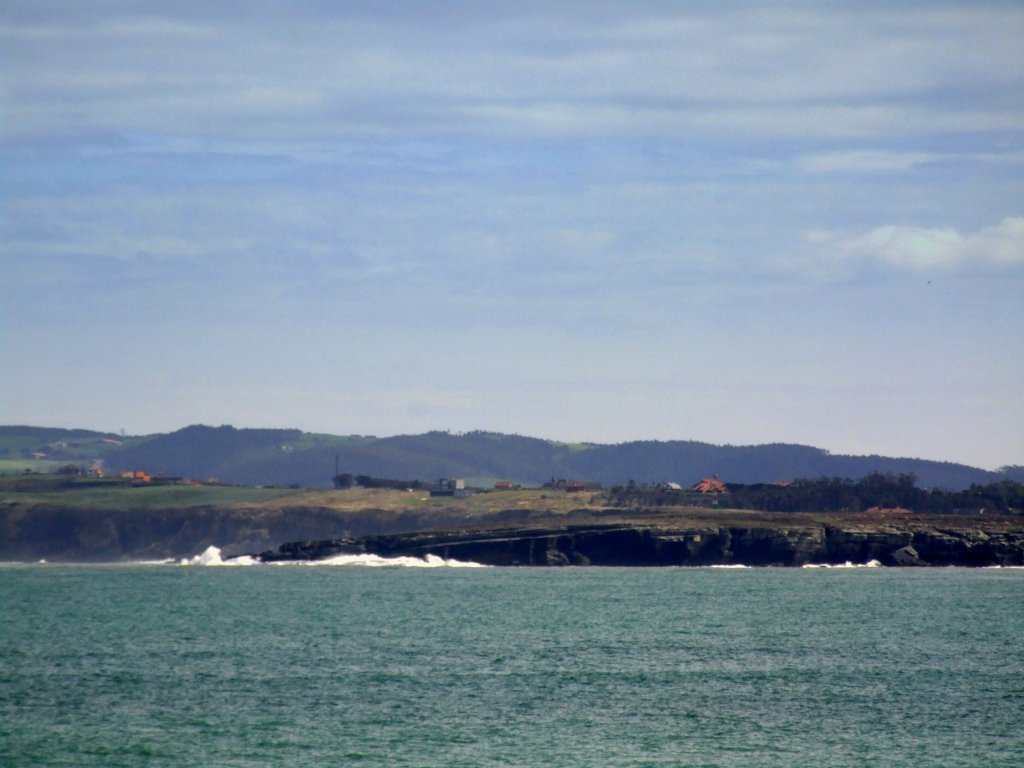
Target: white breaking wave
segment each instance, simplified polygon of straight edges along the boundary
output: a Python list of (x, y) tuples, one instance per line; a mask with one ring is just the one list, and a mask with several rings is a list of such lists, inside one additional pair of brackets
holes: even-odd
[(419, 558), (406, 556), (387, 558), (372, 554), (354, 554), (352, 555), (339, 555), (321, 560), (286, 562), (273, 563), (277, 565), (336, 566), (398, 567), (427, 568), (478, 568), (489, 567), (478, 563), (446, 559), (428, 553), (425, 558)]
[(258, 564), (259, 561), (249, 556), (244, 556), (235, 558), (223, 559), (221, 549), (215, 546), (209, 546), (204, 552), (191, 558), (182, 558), (179, 565), (223, 566), (249, 566)]
[(881, 562), (873, 559), (863, 564), (855, 564), (850, 561), (848, 561), (843, 564), (804, 564), (801, 568), (808, 569), (850, 569), (873, 568), (882, 567)]
[(717, 565), (711, 565), (707, 567), (717, 569), (750, 569), (751, 566), (740, 564), (721, 564)]
[[(269, 564), (280, 566), (352, 566), (436, 568), (440, 567), (457, 568), (477, 568), (488, 567), (478, 563), (444, 559), (438, 556), (429, 554), (424, 558), (404, 557), (386, 558), (371, 554), (355, 554), (351, 555), (341, 555), (320, 560), (280, 561)], [(258, 560), (250, 556), (243, 556), (224, 559), (220, 548), (211, 545), (202, 553), (191, 558), (182, 558), (179, 565), (222, 566), (249, 566), (263, 564)]]

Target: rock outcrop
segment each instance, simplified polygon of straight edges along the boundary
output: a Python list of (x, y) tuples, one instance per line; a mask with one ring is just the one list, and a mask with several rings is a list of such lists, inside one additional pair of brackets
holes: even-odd
[(1024, 566), (1024, 530), (991, 531), (914, 526), (844, 527), (834, 525), (686, 527), (656, 525), (588, 524), (545, 528), (511, 528), (414, 533), (293, 542), (257, 556), (264, 561), (315, 560), (342, 554), (373, 554), (386, 557), (435, 555), (442, 558), (504, 566), (558, 566), (577, 565), (632, 566), (728, 565), (777, 566), (879, 562), (888, 566)]

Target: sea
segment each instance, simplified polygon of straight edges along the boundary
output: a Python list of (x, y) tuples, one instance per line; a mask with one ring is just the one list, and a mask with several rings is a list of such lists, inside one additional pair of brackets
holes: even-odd
[(225, 566), (216, 549), (182, 562), (105, 565), (0, 565), (0, 766), (36, 766), (525, 766), (755, 766), (1024, 767), (1024, 569), (755, 568), (483, 568), (454, 562), (342, 558), (326, 564)]

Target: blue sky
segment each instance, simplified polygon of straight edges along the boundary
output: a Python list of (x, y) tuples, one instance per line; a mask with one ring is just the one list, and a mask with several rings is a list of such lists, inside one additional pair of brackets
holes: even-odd
[(0, 6), (0, 344), (0, 421), (148, 433), (201, 423), (379, 435), (485, 429), (567, 440), (695, 439), (716, 443), (802, 442), (845, 453), (917, 456), (991, 467), (1024, 462), (1024, 6), (1017, 2), (756, 3), (598, 2), (552, 8), (547, 2), (8, 2)]

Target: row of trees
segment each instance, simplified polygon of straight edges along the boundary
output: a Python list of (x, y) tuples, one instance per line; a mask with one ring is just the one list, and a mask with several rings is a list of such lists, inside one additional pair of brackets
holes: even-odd
[[(717, 498), (717, 506), (775, 512), (862, 512), (875, 507), (885, 509), (901, 508), (921, 513), (952, 514), (1021, 514), (1024, 510), (1024, 484), (1009, 479), (985, 485), (975, 484), (962, 491), (928, 490), (916, 487), (916, 478), (912, 473), (894, 474), (874, 472), (856, 481), (845, 478), (800, 479), (787, 484), (726, 484), (727, 493)], [(710, 499), (685, 491), (672, 490), (662, 486), (643, 486), (632, 483), (609, 489), (609, 503), (625, 506), (656, 506), (692, 503), (708, 504)]]

